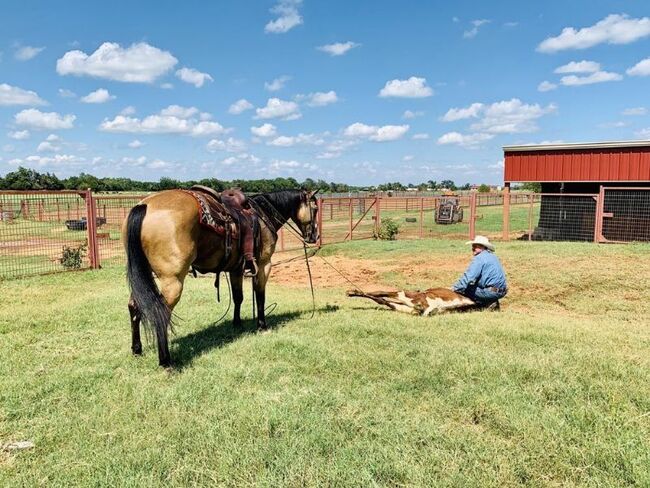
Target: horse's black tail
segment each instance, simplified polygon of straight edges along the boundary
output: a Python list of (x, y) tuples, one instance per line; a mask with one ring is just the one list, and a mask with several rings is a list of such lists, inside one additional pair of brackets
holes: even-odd
[(152, 329), (156, 336), (159, 351), (167, 349), (167, 329), (171, 320), (171, 313), (154, 280), (151, 266), (143, 249), (141, 239), (141, 229), (147, 208), (146, 204), (139, 204), (132, 208), (128, 216), (127, 225), (126, 251), (127, 255), (127, 277), (133, 300), (140, 311), (143, 323)]

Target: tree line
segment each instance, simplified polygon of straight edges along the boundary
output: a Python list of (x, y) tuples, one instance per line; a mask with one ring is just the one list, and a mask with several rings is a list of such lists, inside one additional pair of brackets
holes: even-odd
[[(304, 188), (310, 190), (319, 190), (323, 192), (340, 193), (368, 190), (391, 191), (402, 191), (415, 188), (422, 191), (446, 189), (453, 190), (470, 190), (470, 183), (458, 187), (452, 180), (435, 181), (431, 180), (415, 185), (411, 183), (405, 185), (399, 182), (391, 182), (373, 186), (357, 186), (308, 178), (301, 182), (291, 177), (285, 178), (246, 180), (223, 180), (212, 178), (197, 180), (182, 181), (163, 176), (158, 182), (145, 182), (122, 177), (98, 177), (85, 173), (61, 179), (54, 174), (44, 173), (31, 169), (20, 167), (15, 171), (11, 172), (0, 178), (0, 190), (83, 190), (90, 189), (96, 192), (148, 192), (179, 188), (185, 189), (197, 184), (207, 186), (219, 191), (235, 187), (251, 193), (266, 192), (290, 188)], [(479, 191), (489, 191), (488, 185), (481, 185)]]

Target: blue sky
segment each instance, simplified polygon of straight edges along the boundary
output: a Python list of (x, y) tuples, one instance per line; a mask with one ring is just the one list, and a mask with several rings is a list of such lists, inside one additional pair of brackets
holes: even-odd
[(101, 176), (124, 176), (152, 181), (167, 175), (178, 179), (305, 177), (363, 185), (391, 181), (412, 182), (451, 179), (459, 183), (502, 183), (503, 144), (650, 139), (650, 6), (647, 1), (405, 1), (343, 1), (287, 0), (257, 1), (57, 2), (25, 0), (0, 4), (0, 175), (23, 166), (64, 176), (86, 172)]

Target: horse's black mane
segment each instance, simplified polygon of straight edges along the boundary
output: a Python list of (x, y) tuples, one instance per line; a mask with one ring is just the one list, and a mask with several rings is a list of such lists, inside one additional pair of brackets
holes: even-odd
[(276, 210), (286, 221), (291, 217), (300, 204), (303, 191), (299, 189), (289, 189), (257, 194), (248, 197), (254, 201), (272, 220), (277, 220)]

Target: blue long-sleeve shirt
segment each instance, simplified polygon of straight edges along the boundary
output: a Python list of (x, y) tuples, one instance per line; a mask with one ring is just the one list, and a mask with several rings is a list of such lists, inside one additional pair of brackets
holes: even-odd
[(468, 268), (461, 278), (451, 288), (457, 292), (462, 292), (466, 290), (468, 286), (475, 284), (480, 288), (494, 287), (500, 289), (506, 289), (507, 285), (504, 271), (498, 258), (495, 254), (487, 250), (484, 250), (473, 258)]

